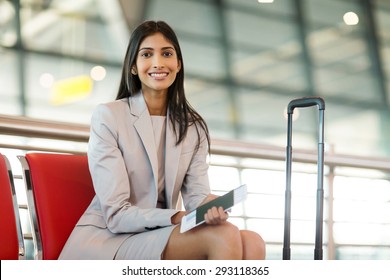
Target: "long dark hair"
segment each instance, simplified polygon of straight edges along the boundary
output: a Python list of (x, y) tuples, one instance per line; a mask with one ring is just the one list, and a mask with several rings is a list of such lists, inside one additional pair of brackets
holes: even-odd
[(176, 144), (182, 142), (186, 135), (189, 126), (195, 125), (199, 141), (198, 148), (200, 144), (200, 139), (199, 126), (204, 130), (207, 138), (208, 146), (210, 149), (210, 139), (207, 125), (204, 120), (189, 103), (185, 96), (184, 85), (184, 68), (183, 59), (179, 43), (176, 34), (168, 24), (163, 21), (145, 21), (134, 30), (131, 36), (126, 54), (122, 71), (122, 75), (116, 100), (132, 96), (141, 90), (141, 82), (138, 75), (131, 74), (131, 68), (136, 65), (137, 56), (140, 45), (145, 38), (156, 33), (160, 33), (169, 41), (173, 44), (179, 61), (181, 65), (180, 71), (178, 72), (175, 80), (168, 90), (168, 98), (167, 98), (169, 113), (169, 117), (176, 135)]

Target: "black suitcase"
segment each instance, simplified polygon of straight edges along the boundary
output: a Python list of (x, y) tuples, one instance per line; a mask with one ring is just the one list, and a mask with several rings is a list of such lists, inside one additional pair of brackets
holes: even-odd
[(286, 179), (285, 202), (284, 229), (283, 260), (290, 260), (291, 256), (290, 239), (291, 211), (291, 172), (292, 150), (292, 116), (295, 108), (299, 108), (317, 106), (319, 110), (319, 126), (318, 155), (318, 159), (317, 163), (318, 171), (317, 187), (316, 210), (316, 227), (314, 257), (315, 260), (321, 260), (323, 257), (322, 243), (323, 227), (323, 200), (324, 196), (323, 185), (324, 149), (324, 117), (325, 103), (323, 99), (319, 97), (305, 97), (303, 98), (295, 99), (290, 102), (287, 109), (288, 116), (287, 139), (286, 171)]

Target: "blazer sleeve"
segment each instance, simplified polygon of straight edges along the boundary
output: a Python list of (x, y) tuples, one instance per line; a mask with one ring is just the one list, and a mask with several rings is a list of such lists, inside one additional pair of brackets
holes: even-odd
[(114, 233), (131, 233), (140, 232), (155, 228), (171, 225), (171, 216), (178, 211), (171, 209), (160, 209), (156, 208), (144, 209), (138, 207), (130, 203), (130, 187), (130, 183), (121, 151), (118, 146), (118, 137), (119, 135), (117, 123), (121, 121), (115, 117), (113, 110), (107, 105), (99, 105), (95, 110), (92, 116), (91, 123), (91, 129), (88, 150), (88, 158), (89, 166), (97, 198), (105, 221), (109, 230)]

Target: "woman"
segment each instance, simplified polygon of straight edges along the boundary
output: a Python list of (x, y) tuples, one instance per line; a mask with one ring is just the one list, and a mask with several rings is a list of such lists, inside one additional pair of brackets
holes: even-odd
[(71, 234), (60, 256), (61, 259), (265, 259), (265, 243), (258, 234), (250, 231), (241, 231), (227, 221), (228, 215), (220, 208), (212, 208), (205, 215), (206, 223), (187, 232), (180, 233), (178, 225), (186, 212), (177, 210), (181, 205), (181, 197), (187, 211), (215, 198), (210, 192), (208, 177), (208, 165), (206, 159), (208, 154), (209, 140), (207, 125), (200, 115), (189, 105), (184, 93), (184, 72), (183, 59), (177, 38), (173, 30), (164, 22), (146, 21), (136, 28), (131, 37), (124, 63), (120, 85), (116, 101), (98, 106), (92, 115), (88, 155), (88, 160), (96, 195)]

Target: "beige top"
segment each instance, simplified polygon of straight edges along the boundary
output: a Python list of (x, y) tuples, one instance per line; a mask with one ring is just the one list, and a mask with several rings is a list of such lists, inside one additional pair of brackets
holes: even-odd
[(158, 165), (158, 184), (157, 182), (158, 190), (158, 195), (157, 208), (166, 208), (165, 199), (165, 154), (166, 122), (166, 116), (151, 116), (152, 125), (153, 127), (155, 144), (157, 153)]

